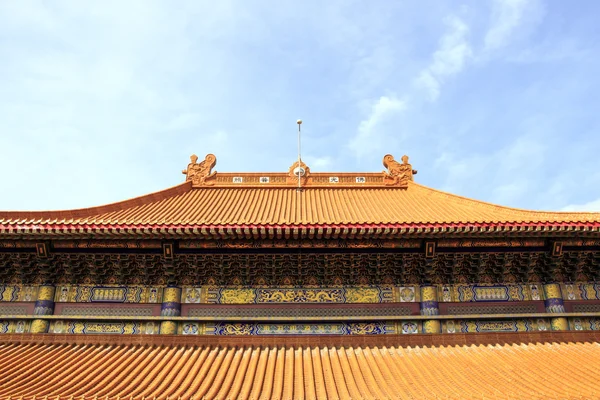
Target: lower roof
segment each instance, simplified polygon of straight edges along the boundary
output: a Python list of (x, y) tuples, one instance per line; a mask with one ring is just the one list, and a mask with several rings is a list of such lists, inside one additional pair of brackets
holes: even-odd
[[(72, 335), (54, 336), (54, 340), (20, 340), (0, 340), (0, 399), (19, 398), (28, 399), (59, 395), (63, 398), (136, 399), (150, 398), (193, 399), (263, 398), (280, 399), (340, 399), (523, 398), (533, 399), (560, 398), (594, 398), (600, 391), (597, 369), (600, 362), (600, 344), (593, 342), (534, 343), (448, 345), (404, 347), (400, 345), (370, 345), (369, 338), (351, 338), (346, 345), (324, 338), (301, 338), (296, 345), (287, 338), (267, 338), (266, 342), (282, 344), (259, 344), (255, 339), (237, 338), (237, 344), (228, 337), (219, 344), (184, 344), (176, 344), (178, 338), (172, 336), (169, 344), (143, 344), (143, 338), (127, 339), (128, 343), (114, 336), (101, 335), (89, 340), (73, 340)], [(471, 335), (469, 342), (490, 341), (493, 337)], [(502, 339), (502, 334), (494, 334), (495, 339)]]

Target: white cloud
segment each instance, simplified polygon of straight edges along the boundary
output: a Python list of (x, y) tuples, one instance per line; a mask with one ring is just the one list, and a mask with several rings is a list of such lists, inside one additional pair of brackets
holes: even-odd
[[(477, 58), (469, 40), (470, 26), (461, 19), (455, 16), (449, 16), (445, 20), (449, 30), (441, 37), (437, 50), (433, 54), (431, 63), (417, 76), (417, 85), (426, 91), (430, 100), (435, 101), (440, 95), (442, 85), (449, 78), (458, 74), (463, 71), (469, 60)], [(518, 29), (526, 29), (536, 25), (540, 21), (543, 14), (543, 9), (538, 0), (496, 0), (493, 7), (490, 24), (485, 35), (483, 54), (499, 49), (507, 45)]]
[[(448, 150), (439, 157), (434, 164), (436, 169), (442, 172), (445, 178), (443, 189), (452, 193), (469, 196), (469, 191), (475, 188), (487, 195), (487, 200), (502, 205), (514, 205), (529, 192), (546, 160), (547, 149), (538, 135), (534, 132), (527, 132), (507, 142), (503, 147), (483, 154), (475, 152), (466, 156), (459, 156), (464, 147), (453, 151)], [(476, 196), (480, 199), (485, 198)]]
[(581, 211), (596, 212), (600, 212), (600, 198), (583, 204), (573, 204), (563, 207), (561, 211), (576, 211), (574, 212)]
[[(434, 101), (439, 97), (441, 88), (446, 79), (461, 72), (472, 55), (472, 50), (468, 40), (469, 26), (456, 16), (448, 16), (444, 21), (448, 27), (447, 32), (440, 38), (438, 47), (432, 56), (431, 62), (418, 76), (416, 80), (417, 86), (425, 90), (430, 100)], [(391, 96), (383, 96), (372, 106), (369, 115), (359, 123), (356, 136), (350, 141), (349, 146), (358, 159), (371, 153), (380, 152), (394, 143), (398, 138), (399, 126), (385, 127), (383, 123), (393, 115), (405, 110), (408, 100), (401, 100)]]
[(379, 126), (391, 115), (405, 110), (405, 102), (394, 97), (382, 96), (372, 106), (368, 117), (360, 122), (358, 129), (357, 135), (353, 138), (349, 144), (350, 149), (354, 152), (357, 157), (360, 158), (370, 153), (378, 151), (386, 146), (385, 136), (383, 130), (378, 130)]
[[(21, 176), (13, 174), (5, 179), (4, 186), (9, 190), (20, 190), (23, 208), (58, 208), (81, 207), (114, 201), (170, 186), (181, 177), (165, 172), (176, 170), (168, 163), (181, 152), (180, 163), (186, 163), (188, 154), (227, 149), (230, 140), (220, 124), (207, 125), (204, 120), (213, 116), (212, 104), (219, 101), (220, 93), (228, 93), (230, 70), (223, 66), (232, 64), (233, 55), (223, 52), (215, 42), (219, 34), (191, 28), (206, 25), (193, 23), (194, 4), (190, 3), (174, 8), (163, 2), (115, 2), (98, 7), (93, 4), (72, 1), (52, 2), (0, 2), (0, 36), (12, 37), (11, 41), (0, 44), (0, 119), (3, 123), (2, 131), (14, 131), (14, 135), (0, 134), (0, 148), (20, 149), (1, 158), (0, 167), (22, 164), (20, 154), (27, 152), (36, 155), (21, 168), (28, 175), (45, 168), (52, 173), (45, 180), (49, 187), (47, 196), (40, 200), (35, 187), (24, 187)], [(234, 23), (225, 5), (208, 6), (223, 18), (203, 17), (221, 20), (223, 26)], [(191, 38), (195, 34), (202, 35), (202, 39), (190, 50)], [(213, 70), (218, 70), (221, 79), (214, 79)], [(202, 88), (202, 93), (194, 93), (195, 85)], [(129, 177), (125, 178), (121, 171), (128, 171)], [(224, 118), (214, 117), (223, 125)], [(153, 162), (139, 162), (152, 157)]]
[(493, 7), (490, 27), (487, 32), (484, 39), (484, 46), (486, 51), (498, 49), (507, 45), (516, 30), (525, 23), (534, 24), (541, 14), (541, 6), (537, 0), (496, 0)]
[(445, 79), (461, 72), (464, 68), (466, 63), (473, 53), (468, 40), (469, 28), (461, 19), (452, 16), (445, 19), (449, 28), (448, 32), (441, 37), (438, 48), (433, 54), (431, 64), (421, 72), (416, 83), (427, 91), (431, 101), (435, 101), (440, 96), (440, 89)]
[(306, 164), (310, 167), (313, 172), (325, 172), (330, 171), (333, 166), (333, 162), (334, 162), (333, 158), (329, 156), (317, 157), (307, 156), (305, 159)]

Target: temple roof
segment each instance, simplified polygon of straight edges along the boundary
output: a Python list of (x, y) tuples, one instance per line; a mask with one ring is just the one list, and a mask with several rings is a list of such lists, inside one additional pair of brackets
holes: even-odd
[(62, 398), (113, 399), (238, 399), (259, 398), (282, 399), (397, 399), (470, 398), (501, 399), (596, 398), (600, 390), (597, 367), (600, 362), (600, 345), (596, 343), (564, 343), (413, 347), (390, 346), (244, 345), (240, 338), (240, 345), (156, 345), (110, 344), (111, 336), (104, 336), (106, 344), (68, 344), (69, 335), (63, 335), (61, 344), (29, 344), (7, 343), (0, 345), (0, 399)]
[(414, 183), (414, 172), (405, 155), (401, 164), (389, 155), (383, 159), (387, 170), (380, 173), (311, 173), (310, 168), (302, 162), (293, 164), (287, 173), (219, 173), (211, 171), (217, 159), (209, 154), (203, 162), (197, 164), (197, 156), (184, 172), (187, 181), (169, 189), (132, 199), (103, 206), (77, 210), (28, 212), (24, 211), (0, 212), (0, 234), (78, 233), (91, 232), (122, 235), (128, 233), (187, 235), (222, 237), (245, 237), (290, 235), (299, 229), (307, 229), (320, 236), (370, 233), (376, 237), (419, 232), (432, 233), (454, 232), (535, 231), (600, 231), (600, 213), (558, 212), (530, 211), (500, 206), (447, 193)]

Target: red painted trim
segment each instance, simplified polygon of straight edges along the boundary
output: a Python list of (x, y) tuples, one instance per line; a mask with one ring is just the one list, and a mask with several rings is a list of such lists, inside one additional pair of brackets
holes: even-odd
[(600, 304), (600, 300), (595, 299), (593, 300), (564, 300), (565, 311), (568, 312), (573, 312), (573, 306), (578, 305), (595, 305)]
[[(211, 310), (209, 309), (227, 310), (236, 309), (234, 310), (251, 309), (280, 309), (291, 310), (308, 309), (313, 310), (326, 309), (330, 310), (335, 308), (340, 309), (351, 309), (360, 308), (366, 310), (374, 310), (392, 307), (405, 307), (411, 309), (411, 315), (420, 315), (419, 302), (388, 302), (386, 303), (303, 303), (268, 303), (246, 304), (218, 304), (196, 303), (183, 303), (181, 306), (181, 316), (188, 316), (191, 310), (196, 309)], [(321, 317), (325, 320), (328, 317)]]
[(109, 308), (113, 309), (118, 308), (118, 309), (129, 308), (135, 309), (136, 308), (152, 308), (152, 316), (160, 316), (161, 303), (120, 303), (98, 302), (77, 303), (73, 302), (68, 302), (60, 303), (55, 303), (54, 315), (62, 315), (65, 307), (72, 308), (79, 308), (83, 309), (92, 308)]
[(0, 224), (0, 230), (14, 230), (18, 229), (41, 230), (62, 230), (73, 229), (96, 230), (105, 229), (122, 230), (145, 229), (156, 230), (175, 229), (220, 230), (227, 229), (231, 230), (282, 229), (361, 229), (365, 230), (384, 229), (431, 229), (448, 228), (453, 229), (458, 228), (462, 230), (488, 228), (592, 228), (600, 228), (600, 221), (596, 222), (482, 222), (464, 223), (460, 222), (442, 223), (411, 223), (389, 224), (267, 224), (263, 225), (253, 224), (231, 225), (204, 225), (182, 224), (108, 224), (104, 225), (92, 224)]
[[(545, 313), (545, 307), (543, 301), (491, 301), (487, 302), (440, 302), (439, 305), (440, 315), (446, 315), (450, 314), (448, 311), (448, 307), (470, 308), (476, 309), (486, 307), (498, 308), (502, 308), (506, 306), (535, 305), (537, 313)], [(490, 314), (488, 313), (480, 313), (474, 312), (474, 314)], [(505, 314), (514, 314), (509, 312), (508, 312)]]
[(26, 308), (26, 314), (29, 315), (33, 315), (35, 306), (35, 301), (26, 302), (22, 301), (23, 302), (14, 301), (16, 302), (2, 302), (1, 304), (5, 306), (25, 306)]
[(600, 331), (546, 331), (544, 332), (514, 332), (435, 334), (421, 334), (399, 335), (386, 334), (382, 335), (288, 335), (227, 336), (213, 335), (130, 335), (100, 334), (96, 335), (76, 334), (6, 334), (0, 335), (0, 343), (59, 345), (69, 344), (88, 345), (151, 345), (174, 346), (190, 345), (235, 346), (342, 346), (347, 347), (390, 346), (450, 346), (491, 345), (542, 343), (600, 343)]

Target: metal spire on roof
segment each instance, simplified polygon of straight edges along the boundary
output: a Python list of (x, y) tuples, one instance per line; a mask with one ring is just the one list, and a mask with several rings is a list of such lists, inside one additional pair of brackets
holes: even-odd
[(302, 173), (304, 172), (302, 167), (301, 166), (301, 128), (302, 120), (298, 118), (297, 122), (298, 128), (298, 166), (297, 164), (296, 170), (298, 177), (298, 192), (302, 191), (301, 184), (301, 176), (305, 174)]
[[(296, 168), (297, 173), (298, 177), (298, 186), (297, 190), (298, 198), (298, 210), (299, 222), (302, 223), (302, 198), (301, 194), (302, 192), (301, 181), (301, 177), (305, 172), (301, 165), (301, 128), (302, 120), (298, 118), (297, 122), (298, 128), (298, 164)], [(301, 254), (302, 240), (301, 227), (299, 230), (299, 244), (298, 263), (300, 268), (301, 260)]]

